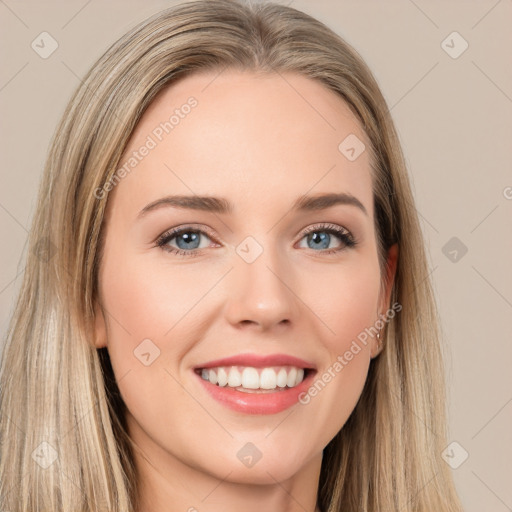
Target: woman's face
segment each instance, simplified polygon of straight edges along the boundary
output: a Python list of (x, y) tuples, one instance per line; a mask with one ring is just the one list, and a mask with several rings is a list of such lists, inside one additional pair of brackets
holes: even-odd
[(258, 76), (248, 72), (224, 71), (198, 74), (185, 78), (160, 93), (140, 121), (118, 167), (126, 170), (110, 193), (106, 217), (106, 238), (99, 278), (101, 313), (98, 307), (96, 347), (107, 346), (118, 385), (127, 407), (130, 435), (160, 472), (184, 467), (230, 481), (274, 484), (320, 461), (323, 449), (345, 423), (360, 397), (371, 359), (377, 352), (377, 339), (362, 335), (388, 307), (390, 286), (381, 293), (370, 170), (369, 143), (354, 115), (340, 98), (319, 83), (296, 74)]

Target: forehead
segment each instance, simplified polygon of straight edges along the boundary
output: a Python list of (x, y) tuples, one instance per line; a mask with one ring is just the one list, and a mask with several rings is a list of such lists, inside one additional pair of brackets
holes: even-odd
[[(277, 196), (283, 205), (300, 195), (330, 192), (348, 192), (358, 197), (372, 216), (370, 157), (366, 149), (355, 160), (347, 158), (346, 148), (358, 143), (357, 152), (369, 147), (369, 142), (357, 119), (344, 101), (320, 82), (295, 73), (256, 74), (246, 71), (225, 70), (196, 73), (180, 80), (161, 91), (152, 102), (137, 125), (120, 161), (119, 168), (130, 161), (134, 166), (124, 165), (130, 172), (115, 188), (112, 194), (122, 196), (117, 200), (143, 207), (142, 202), (156, 199), (165, 194), (210, 195), (230, 197), (233, 203), (257, 197), (262, 205), (274, 206)], [(142, 147), (149, 147), (144, 156), (140, 156)]]

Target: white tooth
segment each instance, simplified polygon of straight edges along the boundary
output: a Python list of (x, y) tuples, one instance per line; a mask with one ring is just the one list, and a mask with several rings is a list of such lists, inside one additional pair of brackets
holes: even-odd
[(282, 388), (287, 386), (287, 373), (285, 369), (281, 368), (278, 373), (276, 382), (277, 386)]
[(222, 367), (218, 369), (217, 373), (218, 385), (221, 386), (226, 386), (226, 385), (228, 382), (228, 376), (226, 370)]
[(258, 373), (256, 369), (251, 367), (247, 367), (243, 370), (242, 377), (242, 386), (249, 389), (259, 389), (259, 377)]
[(215, 370), (210, 369), (208, 374), (210, 383), (215, 384), (217, 383), (217, 376)]
[(260, 377), (260, 387), (263, 389), (276, 389), (276, 384), (277, 379), (276, 372), (271, 368), (266, 368), (262, 370)]
[(297, 375), (297, 369), (295, 368), (291, 368), (288, 374), (287, 381), (287, 386), (289, 387), (293, 387), (295, 384), (296, 379)]
[(238, 387), (242, 385), (242, 379), (241, 375), (239, 371), (236, 367), (231, 367), (230, 372), (229, 370), (228, 385), (230, 387)]
[(209, 380), (209, 373), (207, 369), (202, 369), (201, 376), (203, 379), (208, 380)]
[(298, 369), (296, 378), (295, 382), (295, 386), (299, 384), (303, 380), (304, 376), (304, 369), (300, 368), (301, 369)]

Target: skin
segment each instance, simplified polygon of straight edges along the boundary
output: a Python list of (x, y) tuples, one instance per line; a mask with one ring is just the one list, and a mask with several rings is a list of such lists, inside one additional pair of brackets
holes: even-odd
[[(199, 511), (315, 511), (323, 448), (344, 425), (361, 395), (371, 358), (379, 353), (374, 337), (312, 400), (276, 414), (254, 415), (233, 411), (210, 398), (191, 369), (199, 363), (244, 352), (260, 354), (286, 353), (314, 362), (321, 376), (388, 307), (398, 250), (395, 245), (388, 254), (390, 268), (387, 287), (381, 291), (374, 224), (369, 151), (350, 162), (337, 147), (352, 132), (369, 147), (365, 133), (343, 100), (319, 83), (294, 73), (265, 75), (229, 70), (190, 75), (160, 93), (144, 114), (132, 136), (121, 163), (143, 144), (149, 134), (193, 95), (199, 103), (111, 192), (107, 206), (105, 250), (100, 267), (95, 346), (108, 348), (118, 385), (128, 409), (128, 431), (139, 448), (135, 456), (141, 484), (141, 506), (138, 512)], [(149, 212), (138, 221), (137, 215), (148, 204), (170, 194), (223, 196), (235, 205), (232, 214), (166, 207)], [(196, 257), (175, 255), (155, 245), (155, 240), (169, 229), (192, 223), (209, 229), (213, 236), (203, 234)], [(346, 191), (361, 200), (369, 215), (350, 205), (336, 205), (320, 211), (294, 212), (291, 205), (299, 196)], [(352, 249), (332, 234), (328, 248), (344, 248), (333, 255), (309, 241), (303, 229), (319, 223), (331, 223), (348, 230), (360, 242)], [(235, 250), (248, 235), (258, 241), (264, 252), (252, 263), (247, 263)], [(144, 339), (150, 339), (161, 351), (159, 356), (147, 367), (133, 353)], [(263, 454), (260, 460), (248, 469), (235, 455), (249, 441)], [(176, 237), (166, 245), (178, 248)]]

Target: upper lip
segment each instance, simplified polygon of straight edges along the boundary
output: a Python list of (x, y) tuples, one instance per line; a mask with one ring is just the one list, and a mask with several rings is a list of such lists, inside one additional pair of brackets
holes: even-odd
[(262, 367), (283, 366), (287, 365), (307, 369), (316, 369), (314, 364), (303, 359), (293, 356), (285, 354), (273, 354), (263, 355), (247, 353), (245, 354), (240, 354), (211, 361), (195, 366), (195, 370), (199, 369), (226, 366), (242, 366), (262, 368)]

